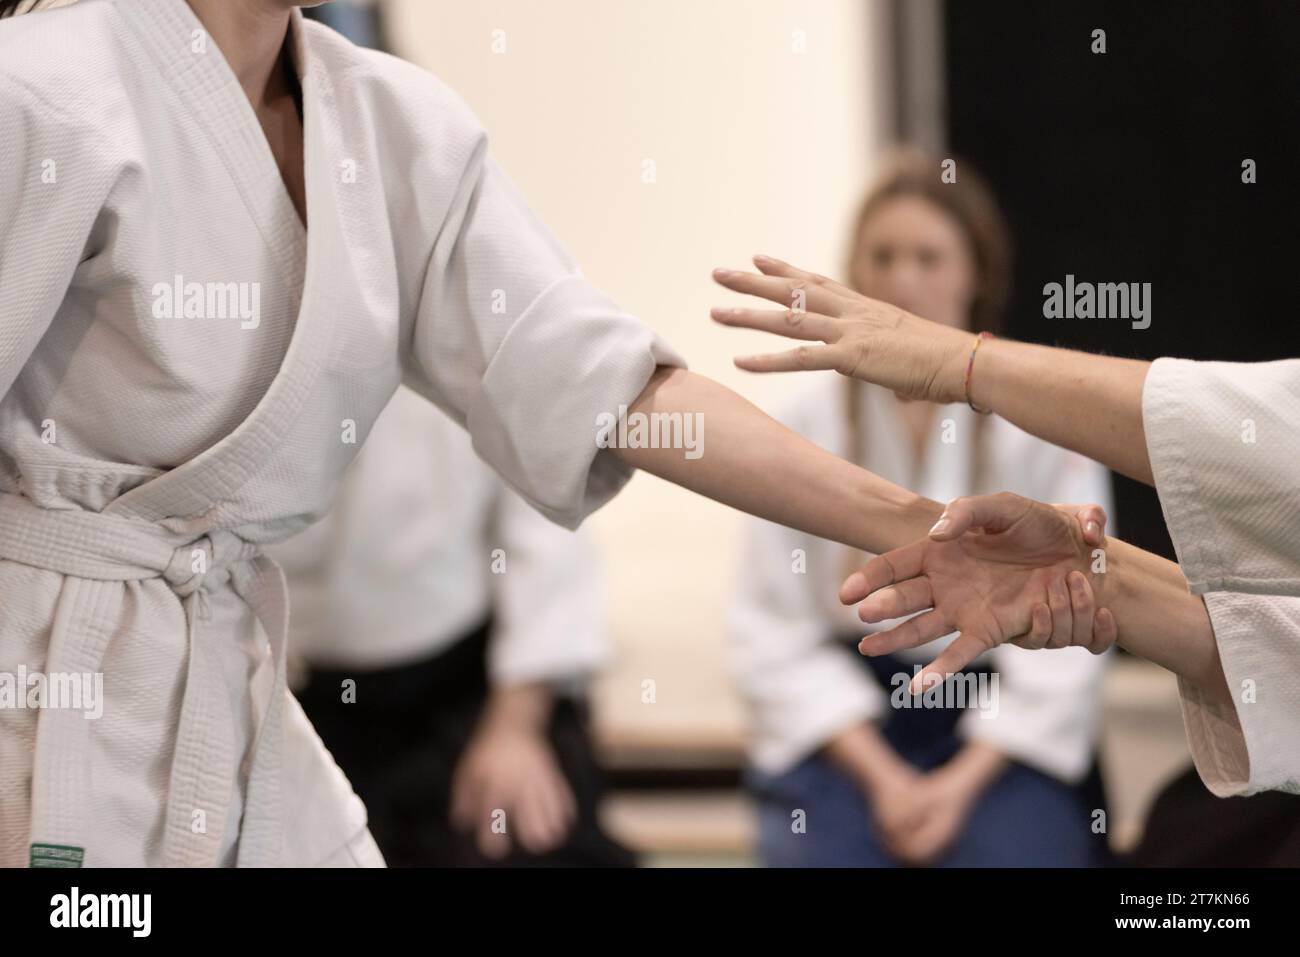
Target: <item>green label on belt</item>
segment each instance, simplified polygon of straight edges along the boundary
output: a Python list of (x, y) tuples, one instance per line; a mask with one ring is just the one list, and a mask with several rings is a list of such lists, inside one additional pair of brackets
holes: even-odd
[(72, 846), (52, 844), (32, 844), (30, 848), (30, 868), (80, 868), (83, 864), (85, 853), (83, 848)]

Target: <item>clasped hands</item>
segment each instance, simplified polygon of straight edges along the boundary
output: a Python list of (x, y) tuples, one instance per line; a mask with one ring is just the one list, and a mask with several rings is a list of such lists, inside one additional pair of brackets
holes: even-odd
[[(965, 667), (985, 651), (1005, 642), (1033, 649), (1081, 646), (1100, 654), (1117, 640), (1117, 624), (1105, 601), (1106, 567), (1104, 555), (1106, 517), (1101, 507), (1045, 505), (1008, 493), (959, 499), (950, 504), (925, 539), (878, 555), (844, 582), (839, 596), (845, 605), (860, 602), (859, 615), (867, 623), (916, 614), (899, 625), (864, 638), (859, 647), (865, 655), (881, 655), (920, 645), (955, 631), (961, 634), (911, 682), (914, 693)], [(729, 270), (716, 270), (714, 279), (728, 289), (777, 302), (783, 309), (717, 308), (710, 314), (721, 324), (770, 332), (813, 343), (784, 352), (736, 359), (738, 367), (757, 372), (821, 369), (880, 384), (905, 398), (947, 403), (965, 400), (965, 375), (972, 333), (922, 319), (887, 303), (865, 297), (829, 279), (767, 257), (754, 258), (760, 274)]]
[(1099, 506), (1046, 505), (1009, 493), (953, 500), (925, 539), (877, 556), (843, 582), (839, 598), (846, 604), (859, 603), (859, 617), (868, 623), (915, 615), (895, 627), (865, 637), (858, 649), (872, 657), (918, 646), (955, 631), (960, 633), (910, 684), (914, 694), (965, 668), (983, 653), (1005, 642), (1032, 649), (1081, 646), (1098, 655), (1116, 642), (1117, 628), (1112, 612), (1098, 603), (1093, 584), (1104, 577), (1105, 513)]

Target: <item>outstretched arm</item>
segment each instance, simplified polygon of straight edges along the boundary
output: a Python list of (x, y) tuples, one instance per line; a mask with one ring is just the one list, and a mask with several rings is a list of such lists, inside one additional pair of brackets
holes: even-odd
[(624, 461), (705, 496), (767, 520), (876, 554), (924, 536), (943, 510), (941, 505), (889, 482), (822, 449), (777, 422), (731, 390), (707, 378), (682, 369), (660, 367), (628, 413), (701, 414), (704, 438), (702, 455), (688, 459), (681, 448), (618, 448), (617, 453)]
[[(713, 310), (713, 318), (722, 324), (757, 329), (815, 343), (784, 352), (736, 359), (738, 367), (757, 372), (834, 369), (845, 375), (883, 385), (909, 397), (945, 403), (967, 400), (966, 383), (974, 337), (968, 332), (923, 319), (888, 304), (868, 298), (826, 278), (766, 257), (754, 258), (762, 274), (719, 269), (714, 278), (728, 289), (764, 298), (781, 305), (782, 309), (721, 308)], [(971, 370), (969, 399), (976, 405), (997, 413), (1031, 434), (1090, 457), (1134, 479), (1153, 485), (1142, 419), (1142, 391), (1150, 363), (1003, 340), (982, 341)]]

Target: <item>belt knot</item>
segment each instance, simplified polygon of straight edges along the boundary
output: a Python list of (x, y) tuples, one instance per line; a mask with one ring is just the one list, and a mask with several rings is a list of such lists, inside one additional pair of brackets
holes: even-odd
[(184, 598), (201, 590), (209, 590), (219, 587), (229, 580), (232, 565), (253, 557), (260, 552), (258, 547), (225, 530), (215, 530), (175, 549), (163, 576), (178, 596)]

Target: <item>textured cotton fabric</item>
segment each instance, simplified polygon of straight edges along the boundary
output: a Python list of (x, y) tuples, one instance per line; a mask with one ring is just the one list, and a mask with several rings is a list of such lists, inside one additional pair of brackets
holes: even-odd
[(102, 673), (105, 699), (98, 721), (66, 708), (0, 711), (0, 865), (315, 864), (334, 860), (365, 831), (364, 810), (284, 687), (285, 593), (281, 573), (260, 551), (324, 515), (344, 469), (403, 376), (468, 430), (476, 450), (526, 501), (553, 520), (572, 527), (617, 491), (630, 471), (595, 445), (595, 417), (636, 399), (657, 365), (681, 362), (660, 339), (590, 286), (487, 155), (485, 135), (468, 109), (431, 75), (389, 56), (361, 49), (294, 12), (291, 47), (302, 86), (307, 224), (300, 222), (247, 97), (185, 0), (86, 0), (73, 6), (0, 21), (0, 137), (7, 165), (0, 191), (0, 672)]
[[(842, 639), (892, 627), (897, 620), (864, 626), (853, 607), (841, 606), (836, 597), (848, 563), (844, 546), (757, 519), (748, 519), (739, 585), (729, 619), (737, 677), (753, 716), (750, 757), (757, 768), (772, 775), (788, 771), (847, 727), (884, 717), (891, 706), (888, 693), (852, 658), (859, 651)], [(943, 502), (962, 495), (1007, 490), (1047, 502), (1112, 504), (1108, 472), (1093, 462), (1032, 437), (1001, 419), (986, 419), (984, 470), (977, 484), (971, 473), (976, 416), (966, 405), (938, 406), (920, 468), (890, 393), (873, 385), (859, 388), (862, 465), (889, 480)], [(982, 656), (978, 663), (998, 673), (997, 714), (970, 711), (961, 718), (956, 732), (965, 740), (986, 742), (1013, 759), (1072, 785), (1082, 779), (1092, 764), (1099, 726), (1099, 694), (1106, 658), (1076, 647), (1047, 654), (1005, 645)], [(826, 375), (798, 392), (776, 414), (785, 424), (837, 456), (849, 455), (849, 427), (842, 379)], [(930, 662), (954, 636), (896, 653), (896, 657), (920, 665)], [(802, 572), (794, 569), (798, 554), (807, 556)]]
[(1300, 478), (1300, 359), (1242, 365), (1161, 358), (1149, 370), (1143, 393), (1143, 419), (1154, 479), (1179, 562), (1193, 593), (1204, 597), (1234, 708), (1220, 709), (1189, 682), (1179, 679), (1184, 721), (1195, 764), (1207, 787), (1220, 797), (1272, 789), (1300, 793)]
[(402, 387), (377, 420), (364, 448), (350, 467), (330, 515), (315, 526), (268, 551), (287, 573), (292, 603), (290, 648), (310, 666), (336, 669), (387, 670), (439, 655), (490, 616), (494, 622), (487, 645), (487, 671), (495, 686), (537, 681), (566, 683), (589, 676), (608, 659), (602, 570), (589, 534), (556, 526), (524, 503), (474, 454), (466, 433), (413, 391)]

